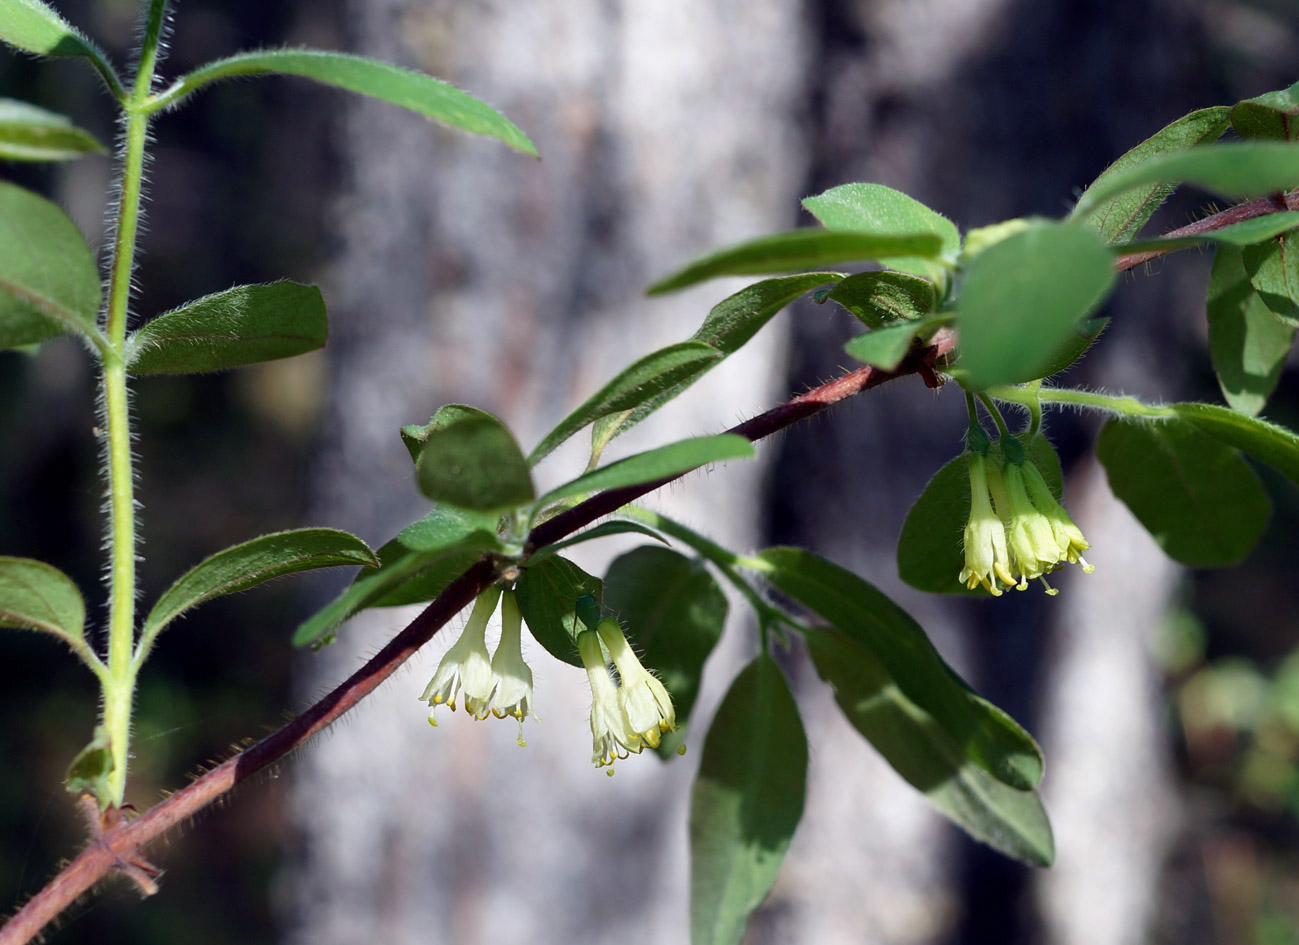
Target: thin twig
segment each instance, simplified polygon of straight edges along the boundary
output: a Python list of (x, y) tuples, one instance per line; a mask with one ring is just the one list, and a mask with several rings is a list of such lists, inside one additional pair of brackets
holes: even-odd
[[(1163, 234), (1159, 239), (1177, 239), (1202, 235), (1251, 219), (1280, 212), (1299, 210), (1299, 189), (1288, 193), (1270, 195), (1234, 206)], [(1127, 271), (1177, 249), (1167, 248), (1122, 254), (1115, 258), (1114, 267), (1116, 271)]]

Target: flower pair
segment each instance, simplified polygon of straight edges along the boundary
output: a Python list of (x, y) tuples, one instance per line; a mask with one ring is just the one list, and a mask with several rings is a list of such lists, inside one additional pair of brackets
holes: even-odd
[[(529, 715), (534, 719), (532, 673), (521, 655), (522, 616), (513, 592), (493, 587), (482, 593), (477, 599), (465, 628), (460, 637), (442, 659), (432, 679), (419, 698), (430, 706), (429, 723), (437, 725), (433, 710), (445, 703), (454, 711), (458, 694), (463, 691), (466, 712), (480, 720), (491, 714), (499, 718), (512, 715), (519, 723), (518, 744), (526, 746), (522, 731), (522, 720)], [(486, 625), (496, 608), (498, 599), (502, 599), (502, 632), (495, 654), (489, 657), (485, 640)]]
[(1093, 570), (1080, 553), (1090, 547), (1076, 524), (1058, 502), (1036, 466), (1026, 458), (1017, 463), (1008, 457), (1004, 463), (977, 450), (968, 454), (972, 512), (964, 532), (965, 562), (958, 579), (970, 590), (981, 585), (995, 596), (1000, 596), (1003, 586), (1026, 591), (1029, 581), (1041, 579), (1049, 595), (1059, 593), (1045, 581), (1045, 575), (1069, 563), (1081, 563), (1086, 573)]
[[(593, 738), (593, 763), (598, 767), (608, 766), (610, 776), (615, 761), (642, 751), (644, 747), (657, 748), (664, 733), (676, 730), (675, 712), (670, 696), (660, 681), (642, 665), (628, 643), (618, 622), (606, 617), (598, 622), (595, 630), (584, 630), (576, 636), (579, 652), (590, 683), (593, 699), (590, 721)], [(602, 649), (602, 642), (617, 670), (620, 684), (615, 685)]]

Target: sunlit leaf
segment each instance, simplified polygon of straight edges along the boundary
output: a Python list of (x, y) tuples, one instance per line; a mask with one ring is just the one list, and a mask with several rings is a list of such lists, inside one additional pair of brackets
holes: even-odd
[(83, 634), (85, 614), (84, 600), (75, 583), (62, 572), (51, 565), (32, 559), (0, 556), (0, 626), (41, 631), (58, 637), (80, 654), (86, 647)]
[[(931, 233), (940, 240), (938, 254), (954, 257), (960, 248), (960, 237), (955, 225), (948, 219), (906, 194), (879, 184), (869, 183), (850, 183), (832, 188), (818, 195), (806, 198), (801, 202), (828, 230), (876, 234)], [(908, 256), (879, 258), (880, 263), (893, 269), (924, 276), (942, 277), (945, 266), (923, 254), (921, 258)]]
[(99, 73), (114, 94), (120, 99), (125, 93), (104, 53), (42, 0), (0, 0), (0, 40), (29, 53), (45, 56), (69, 56), (86, 58)]

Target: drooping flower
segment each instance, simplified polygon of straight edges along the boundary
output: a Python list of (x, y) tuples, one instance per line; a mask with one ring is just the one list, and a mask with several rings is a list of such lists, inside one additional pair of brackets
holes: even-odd
[(621, 683), (617, 694), (631, 730), (651, 748), (658, 748), (663, 733), (676, 730), (675, 711), (670, 697), (662, 683), (642, 665), (628, 643), (617, 621), (607, 618), (598, 623), (597, 632), (617, 667)]
[(970, 516), (964, 531), (965, 564), (959, 575), (959, 580), (970, 590), (982, 584), (994, 597), (1002, 595), (1002, 585), (1009, 587), (1016, 583), (1011, 571), (1004, 523), (994, 510), (990, 500), (987, 457), (977, 452), (971, 452), (969, 458), (969, 473), (971, 497)]
[(1024, 480), (1033, 503), (1046, 517), (1052, 529), (1054, 538), (1062, 556), (1068, 563), (1081, 563), (1084, 573), (1091, 573), (1095, 568), (1083, 558), (1081, 552), (1091, 547), (1077, 525), (1057, 500), (1035, 465), (1027, 462), (1023, 467)]
[(434, 711), (438, 705), (447, 704), (454, 712), (458, 693), (463, 689), (466, 711), (477, 719), (487, 718), (496, 684), (485, 642), (485, 629), (500, 596), (500, 588), (493, 586), (479, 595), (463, 632), (457, 641), (442, 659), (432, 679), (419, 698), (430, 706), (429, 722), (436, 726)]
[(491, 661), (491, 671), (494, 682), (494, 694), (490, 711), (498, 718), (512, 715), (519, 723), (518, 744), (527, 747), (523, 735), (523, 719), (530, 716), (537, 721), (533, 708), (533, 683), (531, 670), (522, 658), (521, 647), (522, 616), (513, 592), (508, 590), (502, 597), (502, 630), (501, 637)]
[(609, 766), (609, 774), (613, 773), (612, 766), (616, 760), (628, 757), (629, 753), (639, 753), (643, 748), (640, 737), (630, 727), (625, 710), (620, 702), (618, 691), (609, 672), (601, 647), (599, 634), (590, 630), (584, 630), (577, 635), (578, 648), (591, 688), (593, 701), (590, 718), (593, 741), (593, 763), (598, 767)]
[(1064, 550), (1057, 541), (1050, 522), (1042, 511), (1035, 506), (1028, 495), (1024, 471), (1032, 463), (1018, 464), (1007, 461), (1001, 471), (1001, 480), (1007, 503), (1006, 511), (1009, 517), (1008, 540), (1014, 570), (1019, 576), (1018, 590), (1026, 590), (1029, 581), (1039, 579), (1067, 560)]

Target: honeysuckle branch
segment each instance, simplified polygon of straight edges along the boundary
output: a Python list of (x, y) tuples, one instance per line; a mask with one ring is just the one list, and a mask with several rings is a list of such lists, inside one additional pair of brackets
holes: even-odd
[[(83, 805), (91, 822), (91, 840), (78, 856), (22, 907), (0, 930), (0, 945), (26, 945), (63, 911), (105, 876), (121, 872), (147, 894), (154, 892), (158, 870), (143, 857), (144, 848), (268, 766), (273, 765), (334, 722), (376, 688), (498, 577), (503, 565), (486, 556), (464, 572), (369, 661), (318, 702), (279, 729), (196, 779), (134, 820), (126, 820), (116, 807), (101, 813), (91, 804)], [(755, 442), (858, 394), (900, 377), (919, 373), (931, 387), (939, 384), (934, 369), (954, 348), (955, 334), (943, 329), (924, 350), (916, 350), (892, 373), (866, 366), (847, 373), (728, 430)], [(531, 552), (556, 542), (678, 477), (603, 492), (536, 527), (526, 545)]]

